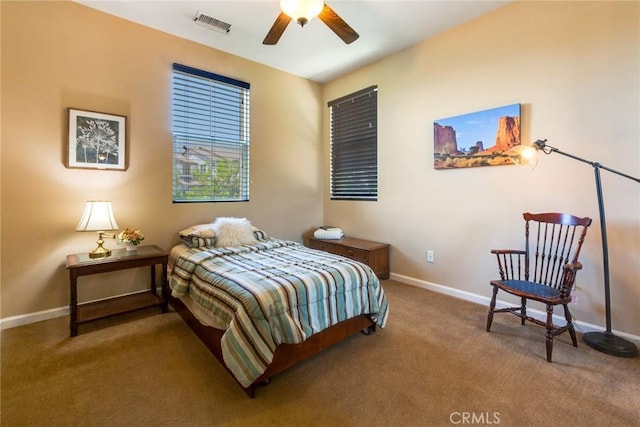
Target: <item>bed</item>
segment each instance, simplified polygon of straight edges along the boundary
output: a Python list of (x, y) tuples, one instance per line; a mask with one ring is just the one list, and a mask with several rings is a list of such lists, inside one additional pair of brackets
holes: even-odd
[(239, 233), (234, 223), (230, 239), (229, 227), (219, 226), (223, 217), (210, 224), (200, 224), (180, 232), (181, 243), (171, 249), (169, 271), (170, 303), (185, 321), (250, 397), (254, 397), (256, 387), (269, 382), (271, 377), (360, 331), (368, 333), (385, 326), (388, 316), (388, 303), (382, 287), (374, 272), (366, 265), (350, 259), (308, 248), (296, 242), (272, 238), (243, 219), (243, 232)]

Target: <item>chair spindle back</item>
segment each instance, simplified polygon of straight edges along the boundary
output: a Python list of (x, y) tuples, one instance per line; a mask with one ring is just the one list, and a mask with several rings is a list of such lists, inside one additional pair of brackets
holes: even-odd
[(573, 284), (573, 280), (566, 280), (564, 266), (568, 263), (573, 263), (577, 262), (586, 233), (587, 229), (591, 222), (591, 218), (580, 218), (572, 215), (556, 213), (548, 213), (538, 214), (524, 213), (523, 216), (526, 222), (525, 229), (526, 242), (525, 269), (525, 279), (561, 290), (569, 283)]

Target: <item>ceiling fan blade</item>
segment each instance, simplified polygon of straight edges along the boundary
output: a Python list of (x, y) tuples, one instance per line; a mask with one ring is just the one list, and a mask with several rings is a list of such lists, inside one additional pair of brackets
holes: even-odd
[(352, 29), (346, 22), (325, 3), (323, 9), (317, 17), (322, 21), (339, 37), (348, 45), (359, 38), (359, 34)]
[(287, 27), (292, 18), (282, 12), (281, 12), (276, 19), (274, 23), (263, 41), (263, 44), (268, 45), (275, 45), (279, 40), (283, 33)]

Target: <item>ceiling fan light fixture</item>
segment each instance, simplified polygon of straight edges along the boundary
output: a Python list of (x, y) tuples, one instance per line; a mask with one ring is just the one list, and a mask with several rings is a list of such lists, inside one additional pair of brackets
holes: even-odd
[(324, 0), (280, 0), (280, 7), (282, 12), (289, 16), (302, 26), (306, 24), (320, 13), (324, 6)]

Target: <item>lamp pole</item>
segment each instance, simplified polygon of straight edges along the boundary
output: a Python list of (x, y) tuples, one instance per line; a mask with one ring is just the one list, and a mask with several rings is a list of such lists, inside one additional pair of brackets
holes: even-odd
[(591, 165), (594, 169), (600, 222), (603, 259), (605, 303), (606, 330), (602, 332), (588, 332), (583, 335), (583, 340), (591, 347), (607, 354), (622, 357), (634, 357), (638, 354), (638, 350), (635, 344), (623, 338), (614, 335), (612, 331), (611, 322), (610, 279), (609, 270), (608, 249), (604, 203), (601, 180), (600, 170), (603, 169), (616, 174), (640, 183), (640, 179), (631, 176), (606, 167), (597, 162), (592, 162), (570, 154), (563, 152), (557, 148), (546, 145), (546, 140), (536, 140), (533, 145), (539, 150), (547, 154), (554, 152)]

